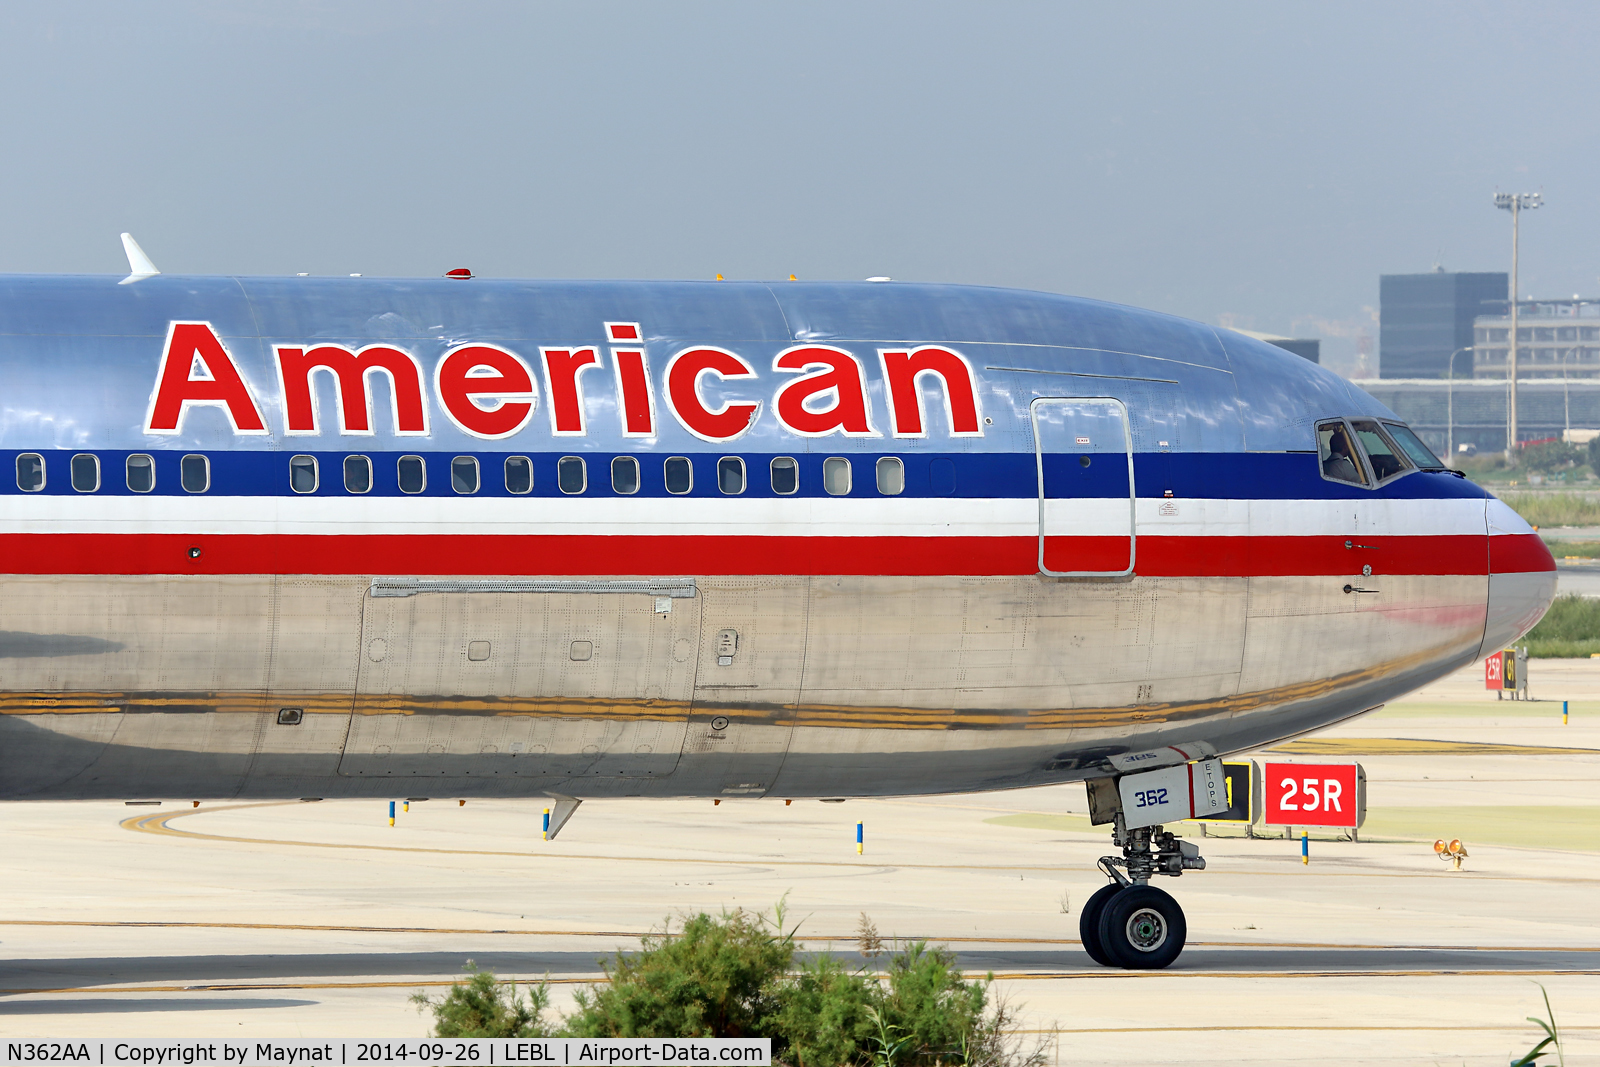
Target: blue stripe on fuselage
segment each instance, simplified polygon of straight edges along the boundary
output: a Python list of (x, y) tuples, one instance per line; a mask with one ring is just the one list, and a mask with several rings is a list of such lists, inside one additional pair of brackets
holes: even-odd
[[(1327, 481), (1319, 475), (1315, 453), (1137, 453), (1134, 458), (1138, 496), (1222, 499), (1411, 499), (1484, 498), (1487, 493), (1473, 482), (1442, 472), (1416, 472), (1373, 490)], [(402, 455), (422, 455), (427, 465), (425, 496), (453, 497), (449, 467), (454, 455), (473, 455), (480, 461), (480, 496), (507, 497), (503, 466), (509, 456), (528, 456), (534, 467), (532, 497), (560, 497), (556, 468), (563, 455), (582, 456), (588, 468), (586, 496), (613, 496), (609, 471), (614, 457), (628, 454), (640, 460), (640, 497), (667, 497), (663, 452), (385, 452), (353, 450), (304, 452), (318, 459), (320, 484), (314, 496), (345, 496), (341, 473), (345, 456), (366, 455), (372, 459), (372, 496), (399, 496), (397, 462)], [(1037, 466), (1031, 453), (888, 453), (904, 463), (904, 496), (975, 499), (1032, 498), (1037, 495)], [(211, 474), (210, 496), (290, 496), (288, 451), (207, 451)], [(1121, 453), (1099, 453), (1083, 468), (1076, 453), (1046, 456), (1047, 476), (1054, 496), (1115, 497), (1126, 492), (1126, 463)], [(690, 497), (719, 497), (716, 468), (720, 456), (739, 456), (746, 462), (746, 497), (775, 498), (769, 469), (775, 453), (689, 453), (694, 473)], [(99, 451), (103, 495), (181, 496), (180, 463), (185, 452), (151, 449), (157, 472), (152, 494), (133, 494), (125, 484), (125, 464), (130, 451)], [(48, 471), (43, 495), (79, 495), (70, 486), (70, 458), (87, 450), (41, 450)], [(799, 497), (822, 497), (824, 454), (792, 454), (799, 468)], [(854, 454), (850, 498), (878, 497), (874, 455)], [(24, 496), (14, 478), (17, 450), (0, 452), (5, 468), (0, 494)]]

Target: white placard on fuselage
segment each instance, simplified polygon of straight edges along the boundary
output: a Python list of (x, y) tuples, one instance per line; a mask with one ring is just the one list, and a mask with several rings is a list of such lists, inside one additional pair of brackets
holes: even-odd
[(1126, 827), (1131, 829), (1223, 813), (1228, 810), (1224, 772), (1220, 760), (1212, 759), (1126, 776), (1120, 779), (1118, 785)]

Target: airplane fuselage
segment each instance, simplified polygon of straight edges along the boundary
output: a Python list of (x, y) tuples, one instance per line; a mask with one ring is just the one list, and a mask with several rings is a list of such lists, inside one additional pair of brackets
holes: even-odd
[(1244, 751), (1355, 716), (1495, 650), (1534, 625), (1554, 594), (1554, 563), (1535, 533), (1497, 499), (1403, 447), (1404, 427), (1373, 398), (1311, 362), (1227, 330), (1094, 301), (1006, 290), (896, 284), (515, 282), (431, 280), (16, 276), (0, 280), (0, 548), (0, 799), (460, 796), (866, 796), (1003, 789), (1114, 774), (1140, 753), (1172, 747), (1190, 756)]

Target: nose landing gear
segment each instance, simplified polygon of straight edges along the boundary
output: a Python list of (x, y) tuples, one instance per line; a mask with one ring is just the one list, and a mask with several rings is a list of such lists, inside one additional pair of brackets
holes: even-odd
[(1122, 813), (1116, 815), (1113, 842), (1122, 848), (1123, 855), (1102, 857), (1098, 865), (1112, 881), (1091, 896), (1080, 911), (1080, 936), (1086, 951), (1098, 964), (1129, 969), (1161, 969), (1173, 963), (1186, 943), (1186, 921), (1181, 908), (1171, 895), (1147, 883), (1153, 874), (1180, 875), (1183, 871), (1204, 869), (1205, 863), (1196, 846), (1157, 826), (1127, 830)]

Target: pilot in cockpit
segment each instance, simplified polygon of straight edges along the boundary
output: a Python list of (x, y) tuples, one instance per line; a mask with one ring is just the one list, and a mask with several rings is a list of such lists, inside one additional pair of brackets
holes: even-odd
[(1324, 427), (1319, 435), (1320, 459), (1324, 476), (1334, 480), (1364, 485), (1365, 480), (1360, 465), (1343, 424), (1334, 424), (1329, 427)]

